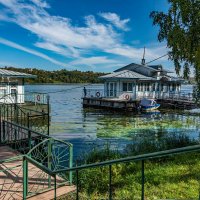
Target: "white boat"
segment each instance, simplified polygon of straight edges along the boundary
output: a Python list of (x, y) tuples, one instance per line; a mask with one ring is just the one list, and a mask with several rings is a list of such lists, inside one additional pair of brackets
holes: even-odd
[(160, 107), (160, 104), (156, 104), (158, 103), (153, 99), (151, 99), (143, 98), (140, 103), (141, 109), (144, 111), (149, 111), (154, 110)]

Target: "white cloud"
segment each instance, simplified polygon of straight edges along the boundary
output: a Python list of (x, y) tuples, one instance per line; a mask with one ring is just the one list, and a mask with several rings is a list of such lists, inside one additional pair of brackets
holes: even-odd
[(107, 64), (111, 64), (111, 63), (113, 64), (118, 62), (117, 60), (109, 59), (105, 56), (93, 56), (95, 57), (84, 58), (80, 58), (77, 60), (71, 62), (70, 64), (74, 65), (77, 64), (81, 64), (92, 65)]
[(31, 0), (34, 4), (40, 7), (45, 8), (50, 8), (49, 4), (45, 1), (39, 0)]
[(39, 52), (32, 49), (27, 48), (16, 43), (10, 41), (3, 38), (0, 38), (0, 43), (22, 51), (29, 53), (36, 56), (40, 57), (53, 63), (57, 65), (62, 66), (69, 67), (69, 65), (65, 64), (67, 63), (60, 62), (56, 60), (51, 58), (48, 56), (44, 54)]
[[(125, 43), (124, 45), (122, 35), (112, 26), (115, 26), (122, 30), (127, 30), (127, 24), (130, 19), (125, 19), (121, 20), (119, 16), (115, 13), (99, 13), (99, 15), (105, 19), (108, 23), (99, 23), (93, 15), (85, 16), (85, 25), (81, 26), (77, 25), (73, 25), (71, 19), (64, 17), (50, 15), (45, 8), (50, 7), (45, 1), (39, 0), (19, 1), (21, 0), (0, 0), (0, 3), (4, 5), (6, 9), (1, 11), (0, 20), (12, 22), (29, 31), (33, 34), (37, 36), (38, 40), (33, 42), (36, 47), (45, 49), (75, 60), (69, 64), (75, 63), (78, 64), (89, 64), (93, 65), (104, 64), (110, 65), (115, 60), (109, 59), (110, 54), (124, 57), (121, 60), (128, 59), (132, 62), (141, 58), (143, 53), (143, 48), (135, 48)], [(162, 52), (159, 47), (155, 47), (146, 49), (146, 58), (153, 59), (160, 56)], [(67, 66), (67, 65), (38, 52), (26, 48), (27, 52), (37, 55), (45, 59), (58, 64), (59, 65)], [(105, 56), (96, 56), (95, 52), (107, 54)], [(20, 46), (20, 50), (24, 50), (24, 47)], [(14, 49), (17, 45), (12, 45)]]
[(103, 17), (103, 18), (118, 28), (126, 31), (128, 30), (127, 24), (130, 20), (131, 19), (126, 19), (122, 20), (121, 21), (120, 16), (115, 13), (111, 13), (109, 12), (107, 13), (99, 13), (99, 16)]

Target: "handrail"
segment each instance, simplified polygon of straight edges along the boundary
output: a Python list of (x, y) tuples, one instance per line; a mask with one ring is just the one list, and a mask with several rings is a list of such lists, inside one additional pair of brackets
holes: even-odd
[(31, 131), (31, 132), (39, 135), (47, 138), (51, 138), (53, 137), (40, 133), (35, 131), (27, 127), (17, 124), (16, 123), (4, 120), (2, 121), (11, 125), (13, 125), (19, 128), (22, 128), (27, 131)]
[(20, 159), (22, 159), (24, 155), (21, 155), (13, 157), (5, 159), (4, 159), (0, 161), (0, 164), (13, 161)]
[(66, 169), (63, 169), (54, 171), (54, 173), (57, 173), (69, 171), (74, 171), (78, 170), (91, 168), (95, 167), (104, 166), (115, 164), (123, 162), (138, 161), (143, 161), (149, 159), (150, 159), (167, 156), (168, 155), (181, 154), (179, 153), (191, 152), (200, 150), (200, 145), (193, 145), (195, 146), (190, 146), (173, 149), (162, 151), (151, 153), (135, 156), (128, 157), (119, 159), (112, 160), (100, 162), (99, 163), (89, 164), (79, 166)]
[(24, 155), (25, 159), (37, 167), (42, 170), (49, 175), (53, 176), (55, 173), (51, 170), (40, 163), (33, 159), (29, 156), (28, 155)]
[[(31, 129), (24, 126), (19, 125), (13, 122), (8, 121), (4, 120), (2, 121), (11, 125), (13, 125), (19, 128), (21, 128), (27, 131), (31, 131), (31, 132), (39, 135), (44, 137), (48, 139), (52, 139), (56, 141), (60, 142), (69, 146), (69, 147), (74, 145), (71, 144), (71, 143), (64, 141), (54, 138), (51, 136), (46, 135), (42, 133), (37, 132)], [(39, 142), (38, 146), (40, 144)]]

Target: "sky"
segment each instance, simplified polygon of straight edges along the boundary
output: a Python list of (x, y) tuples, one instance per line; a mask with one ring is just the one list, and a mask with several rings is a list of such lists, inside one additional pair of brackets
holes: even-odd
[[(45, 0), (0, 0), (0, 67), (7, 66), (26, 68), (35, 68), (47, 70), (57, 70), (61, 69), (86, 71), (91, 70), (98, 72), (110, 72), (131, 63), (141, 63), (145, 45), (146, 49), (145, 58), (147, 62), (152, 60), (167, 53), (166, 42), (159, 43), (157, 39), (158, 27), (152, 25), (152, 21), (149, 17), (150, 12), (155, 10), (167, 12), (168, 6), (167, 0)], [(166, 69), (174, 70), (173, 63), (169, 61), (167, 56), (151, 64), (162, 64)]]

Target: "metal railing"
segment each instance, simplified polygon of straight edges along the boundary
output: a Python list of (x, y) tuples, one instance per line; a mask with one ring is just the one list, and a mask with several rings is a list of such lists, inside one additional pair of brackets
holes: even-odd
[[(4, 120), (8, 121), (13, 122), (22, 126), (24, 126), (33, 130), (49, 135), (50, 115), (50, 108), (49, 101), (48, 99), (48, 104), (46, 105), (46, 109), (40, 107), (40, 105), (34, 105), (33, 107), (21, 105), (16, 103), (4, 104), (6, 103), (0, 104), (0, 120), (1, 122)], [(2, 128), (2, 122), (0, 125), (0, 131)]]
[(48, 102), (48, 94), (44, 93), (27, 92), (26, 94), (21, 94), (15, 93), (3, 95), (0, 95), (0, 103), (9, 103), (7, 104), (16, 103), (21, 104), (28, 103), (32, 103), (36, 105), (37, 104), (47, 104)]
[[(87, 183), (82, 180), (83, 178), (80, 174), (86, 170), (97, 168), (108, 167), (108, 181), (106, 185), (108, 185), (108, 199), (112, 199), (115, 197), (113, 180), (114, 176), (113, 172), (114, 165), (126, 163), (136, 163), (140, 162), (139, 168), (134, 169), (136, 170), (140, 170), (141, 175), (141, 179), (140, 198), (143, 200), (146, 198), (145, 193), (145, 163), (149, 162), (149, 161), (153, 162), (157, 158), (167, 159), (167, 157), (172, 156), (177, 156), (177, 154), (182, 154), (196, 152), (200, 152), (200, 145), (196, 145), (152, 153), (141, 155), (112, 160), (97, 163), (81, 165), (82, 166), (73, 167), (72, 162), (72, 144), (64, 142), (39, 133), (34, 132), (30, 130), (24, 127), (23, 127), (26, 131), (26, 137), (23, 137), (22, 140), (29, 137), (30, 132), (33, 132), (31, 135), (32, 141), (35, 141), (37, 137), (38, 139), (37, 145), (35, 142), (30, 144), (29, 151), (25, 155), (20, 156), (22, 164), (16, 164), (16, 167), (18, 167), (20, 172), (23, 171), (23, 183), (21, 183), (21, 188), (23, 184), (23, 199), (47, 190), (54, 190), (54, 199), (57, 199), (57, 189), (64, 185), (71, 185), (74, 183), (76, 186), (75, 196), (74, 198), (78, 200), (81, 194), (81, 189), (82, 185)], [(106, 177), (105, 173), (103, 176), (97, 177), (97, 174), (90, 174), (94, 179), (98, 178), (98, 182), (101, 182), (101, 178)], [(74, 179), (72, 179), (72, 172), (75, 172)], [(16, 126), (14, 123), (9, 122), (7, 123), (11, 125)], [(14, 139), (8, 139), (8, 143), (12, 142)], [(4, 171), (0, 171), (0, 173), (5, 173)], [(69, 195), (66, 190), (66, 196)], [(17, 157), (12, 159), (17, 160)], [(154, 163), (156, 169), (157, 165)], [(115, 169), (115, 175), (116, 173), (116, 167)], [(12, 170), (11, 168), (6, 170)], [(80, 180), (81, 182), (81, 188), (80, 186)], [(6, 161), (1, 161), (1, 163)]]
[(181, 100), (194, 102), (195, 101), (193, 93), (182, 92), (178, 92), (168, 91), (169, 92), (161, 91), (137, 91), (135, 95), (133, 91), (125, 91), (109, 90), (105, 91), (104, 89), (86, 89), (85, 93), (84, 90), (82, 96), (85, 97), (92, 98), (117, 98), (123, 100), (127, 100), (126, 98), (126, 94), (130, 95), (130, 100), (133, 99), (151, 98), (158, 99), (164, 99)]
[[(31, 130), (26, 127), (23, 127), (17, 124), (5, 121), (3, 121), (3, 134), (1, 131), (0, 134), (1, 141), (0, 145), (6, 145), (19, 152), (23, 155), (0, 161), (0, 173), (1, 177), (0, 186), (0, 197), (7, 199), (17, 196), (25, 199), (33, 195), (49, 190), (55, 190), (59, 187), (72, 184), (72, 172), (63, 172), (57, 173), (52, 177), (49, 171), (53, 172), (57, 170), (66, 169), (72, 167), (73, 159), (73, 147), (71, 143), (65, 142), (37, 132)], [(8, 175), (12, 173), (12, 176)]]
[[(145, 197), (145, 162), (151, 160), (153, 161), (154, 159), (159, 158), (166, 158), (167, 156), (171, 156), (179, 154), (187, 153), (196, 152), (200, 151), (200, 145), (193, 145), (195, 146), (191, 146), (174, 149), (157, 152), (151, 153), (135, 156), (129, 157), (113, 160), (106, 161), (98, 163), (89, 164), (75, 167), (67, 169), (54, 171), (55, 172), (49, 171), (50, 175), (54, 176), (58, 173), (68, 172), (70, 171), (74, 171), (76, 175), (76, 200), (80, 199), (79, 198), (79, 194), (80, 190), (79, 186), (80, 182), (80, 178), (79, 175), (81, 171), (90, 169), (95, 168), (107, 167), (108, 169), (108, 183), (107, 181), (108, 189), (108, 198), (109, 200), (113, 199), (113, 189), (114, 187), (112, 182), (113, 178), (112, 166), (114, 165), (133, 162), (141, 162), (140, 168), (141, 172), (141, 189), (140, 194), (141, 200), (143, 200), (150, 197)], [(101, 181), (100, 177), (97, 177), (94, 173), (90, 175), (93, 176), (93, 180), (95, 180), (99, 182)], [(116, 173), (116, 168), (115, 170), (115, 175)], [(106, 175), (104, 174), (103, 178)], [(155, 167), (157, 166), (156, 164)]]

